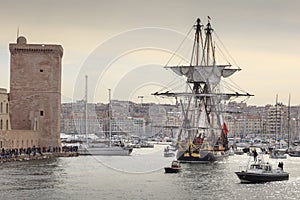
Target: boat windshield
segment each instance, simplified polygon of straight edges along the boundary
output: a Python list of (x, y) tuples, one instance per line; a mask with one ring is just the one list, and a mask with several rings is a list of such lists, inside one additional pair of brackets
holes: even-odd
[(250, 164), (250, 169), (262, 169), (266, 171), (271, 171), (272, 169), (271, 165), (267, 164), (252, 164), (251, 166)]
[(252, 164), (250, 167), (250, 169), (262, 169), (262, 166), (259, 164)]
[(271, 171), (271, 166), (269, 165), (265, 165), (264, 168), (266, 171)]

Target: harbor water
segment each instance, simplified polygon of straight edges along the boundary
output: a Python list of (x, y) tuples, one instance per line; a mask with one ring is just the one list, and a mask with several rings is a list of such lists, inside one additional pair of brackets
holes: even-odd
[(164, 167), (169, 166), (173, 158), (167, 158), (163, 157), (163, 147), (154, 147), (154, 149), (135, 149), (131, 156), (118, 157), (88, 156), (52, 158), (51, 159), (4, 163), (0, 163), (0, 199), (12, 200), (19, 199), (108, 199), (223, 199), (273, 199), (297, 199), (300, 195), (300, 158), (290, 157), (282, 160), (274, 159), (268, 159), (268, 156), (263, 157), (277, 168), (278, 161), (284, 161), (284, 170), (290, 173), (290, 179), (287, 181), (266, 183), (262, 184), (241, 184), (234, 172), (246, 166), (248, 161), (253, 158), (246, 155), (247, 154), (230, 156), (225, 160), (221, 162), (208, 164), (182, 164), (183, 172), (176, 174), (164, 174)]

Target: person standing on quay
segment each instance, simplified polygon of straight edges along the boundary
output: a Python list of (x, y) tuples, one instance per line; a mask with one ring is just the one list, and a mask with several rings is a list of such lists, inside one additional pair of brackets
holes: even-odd
[(257, 160), (257, 158), (258, 154), (256, 150), (256, 149), (253, 150), (254, 162), (258, 161)]

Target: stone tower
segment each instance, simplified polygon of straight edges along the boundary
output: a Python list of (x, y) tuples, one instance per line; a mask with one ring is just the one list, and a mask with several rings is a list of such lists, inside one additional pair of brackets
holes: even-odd
[(60, 121), (61, 99), (61, 69), (63, 50), (61, 45), (27, 44), (26, 38), (21, 36), (17, 40), (17, 44), (10, 44), (9, 47), (11, 55), (10, 64), (10, 112), (11, 128), (17, 130), (32, 130), (38, 132), (38, 145), (41, 147), (46, 147), (50, 146), (54, 147), (60, 145)]

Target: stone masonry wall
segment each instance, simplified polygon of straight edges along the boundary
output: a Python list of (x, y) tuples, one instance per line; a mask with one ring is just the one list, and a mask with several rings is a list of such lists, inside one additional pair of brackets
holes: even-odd
[(16, 44), (10, 44), (11, 59), (10, 96), (10, 112), (11, 126), (13, 130), (32, 130), (38, 132), (38, 145), (42, 147), (53, 146), (60, 146), (60, 127), (61, 81), (61, 65), (63, 50), (60, 45), (27, 44), (25, 37), (19, 37)]

